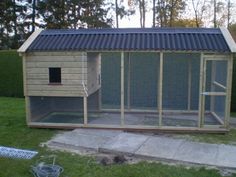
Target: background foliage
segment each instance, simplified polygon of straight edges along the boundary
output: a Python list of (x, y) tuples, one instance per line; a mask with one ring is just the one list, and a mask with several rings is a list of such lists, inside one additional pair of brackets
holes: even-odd
[(5, 50), (1, 51), (0, 52), (0, 82), (1, 80), (0, 87), (0, 94), (1, 96), (12, 97), (23, 97), (23, 84), (22, 65), (22, 61), (17, 52), (15, 50), (3, 51)]

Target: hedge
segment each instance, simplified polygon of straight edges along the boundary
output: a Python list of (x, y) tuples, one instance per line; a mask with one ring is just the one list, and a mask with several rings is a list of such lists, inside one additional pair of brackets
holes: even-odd
[[(0, 79), (1, 83), (0, 86), (0, 96), (11, 97), (23, 97), (23, 83), (22, 66), (22, 62), (21, 58), (15, 50), (11, 50), (9, 51), (0, 51)], [(233, 80), (232, 91), (231, 111), (236, 112), (236, 62), (234, 62)]]
[(4, 50), (0, 52), (0, 96), (11, 97), (23, 97), (23, 85), (22, 66), (22, 62), (21, 58), (15, 50)]

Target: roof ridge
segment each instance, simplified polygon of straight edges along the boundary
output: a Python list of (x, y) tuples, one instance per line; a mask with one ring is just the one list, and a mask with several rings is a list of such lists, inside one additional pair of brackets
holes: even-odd
[(101, 29), (52, 29), (44, 30), (40, 35), (42, 36), (47, 35), (45, 36), (54, 35), (70, 35), (89, 34), (136, 34), (162, 34), (160, 33), (167, 34), (173, 34), (171, 33), (177, 34), (175, 33), (182, 34), (196, 34), (194, 33), (198, 34), (202, 33), (207, 34), (221, 34), (221, 32), (219, 28), (118, 28), (120, 29), (114, 28), (105, 28)]

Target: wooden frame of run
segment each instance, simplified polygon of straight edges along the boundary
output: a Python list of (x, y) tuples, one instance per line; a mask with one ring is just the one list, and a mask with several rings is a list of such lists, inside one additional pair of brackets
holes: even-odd
[[(158, 125), (148, 126), (143, 126), (139, 125), (135, 126), (125, 125), (125, 113), (130, 111), (143, 112), (150, 112), (147, 110), (134, 110), (129, 107), (125, 110), (125, 96), (124, 83), (125, 79), (124, 72), (124, 67), (125, 53), (121, 51), (121, 67), (120, 65), (121, 73), (121, 105), (120, 109), (121, 117), (120, 125), (114, 126), (111, 125), (97, 124), (92, 125), (88, 124), (88, 117), (87, 98), (86, 94), (83, 98), (84, 108), (84, 123), (82, 124), (53, 123), (48, 123), (32, 122), (30, 118), (31, 118), (30, 107), (30, 98), (27, 94), (27, 89), (24, 83), (25, 98), (26, 104), (27, 124), (32, 127), (47, 127), (56, 128), (60, 127), (67, 128), (77, 127), (100, 128), (127, 129), (149, 130), (168, 131), (178, 131), (213, 132), (226, 132), (229, 125), (229, 119), (230, 103), (232, 79), (232, 71), (233, 55), (220, 55), (214, 54), (208, 55), (201, 53), (200, 58), (199, 96), (198, 124), (198, 127), (192, 128), (194, 127), (175, 127), (163, 126), (162, 121), (162, 116), (163, 112), (174, 113), (186, 113), (197, 112), (190, 109), (191, 105), (190, 104), (191, 90), (192, 89), (188, 88), (188, 109), (176, 111), (177, 110), (172, 110), (167, 111), (162, 109), (162, 100), (163, 70), (164, 52), (156, 52), (159, 59), (158, 77), (157, 84), (158, 88), (157, 93), (157, 110), (155, 111), (158, 115), (159, 119)], [(228, 61), (227, 64), (228, 69), (227, 72), (227, 86), (221, 85), (223, 84), (216, 82), (213, 78), (212, 83), (212, 87), (220, 87), (226, 91), (224, 92), (205, 92), (206, 82), (206, 62), (211, 60), (212, 61)], [(214, 112), (214, 108), (212, 106), (210, 111), (212, 115), (221, 125), (204, 125), (204, 115), (205, 97), (206, 95), (217, 96), (226, 96), (225, 109), (225, 117), (224, 121)], [(26, 83), (25, 65), (26, 57), (27, 56), (23, 55), (24, 81)], [(188, 79), (188, 87), (191, 87), (191, 74), (189, 74)], [(99, 97), (99, 102), (101, 105), (101, 94)], [(191, 68), (188, 68), (188, 73), (191, 72)], [(211, 73), (215, 74), (214, 67)], [(214, 104), (214, 99), (211, 99), (211, 103)], [(130, 85), (130, 76), (127, 77), (129, 78), (128, 82)], [(101, 111), (105, 111), (102, 108)], [(130, 73), (130, 67), (129, 70)]]

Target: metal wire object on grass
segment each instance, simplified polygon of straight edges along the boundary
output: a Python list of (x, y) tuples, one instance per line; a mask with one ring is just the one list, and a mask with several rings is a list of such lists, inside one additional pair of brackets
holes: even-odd
[[(52, 155), (47, 157), (43, 157), (40, 159), (44, 159), (44, 161), (43, 161), (37, 162), (36, 166), (31, 166), (31, 172), (34, 176), (35, 177), (59, 177), (60, 175), (64, 170), (61, 166), (57, 165), (55, 165), (56, 156), (54, 155)], [(52, 163), (51, 164), (46, 161), (45, 160), (49, 160), (47, 159), (52, 159)]]

